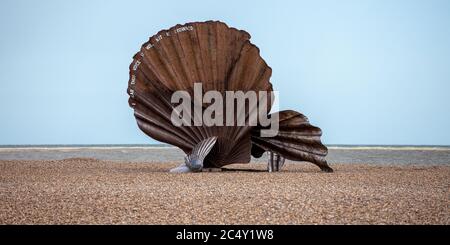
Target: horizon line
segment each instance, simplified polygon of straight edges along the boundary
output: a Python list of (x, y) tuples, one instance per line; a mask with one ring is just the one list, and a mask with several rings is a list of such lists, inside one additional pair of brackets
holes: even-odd
[[(178, 147), (167, 144), (161, 143), (154, 143), (150, 144), (31, 144), (9, 145), (0, 145), (0, 151), (11, 150), (61, 150), (68, 149), (66, 150), (85, 149), (105, 150), (114, 149), (146, 149), (157, 148), (161, 149), (168, 148), (176, 148)], [(337, 150), (409, 150), (450, 150), (450, 145), (381, 145), (359, 144), (326, 144), (328, 149)]]

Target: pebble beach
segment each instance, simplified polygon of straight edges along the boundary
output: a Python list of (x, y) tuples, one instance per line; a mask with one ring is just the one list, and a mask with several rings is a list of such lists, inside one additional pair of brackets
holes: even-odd
[(110, 161), (87, 158), (73, 158), (61, 160), (0, 160), (0, 224), (7, 224), (450, 224), (450, 165), (427, 166), (411, 165), (332, 164), (335, 173), (323, 173), (313, 164), (288, 162), (281, 172), (272, 173), (264, 172), (266, 165), (262, 163), (240, 164), (230, 165), (220, 172), (210, 172), (179, 174), (168, 173), (169, 169), (178, 165), (174, 162), (142, 162)]

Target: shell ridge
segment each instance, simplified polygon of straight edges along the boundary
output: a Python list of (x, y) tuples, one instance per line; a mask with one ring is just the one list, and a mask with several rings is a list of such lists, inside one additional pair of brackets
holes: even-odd
[[(173, 66), (169, 66), (165, 64), (167, 64), (167, 59), (165, 59), (163, 55), (167, 55), (168, 54), (165, 50), (165, 46), (161, 45), (162, 42), (158, 42), (161, 44), (159, 45), (154, 47), (157, 52), (158, 52), (158, 56), (164, 65), (164, 67), (168, 70), (174, 69)], [(192, 127), (193, 131), (194, 134), (196, 138), (196, 142), (198, 142), (205, 138), (206, 136), (203, 132), (196, 127)], [(177, 74), (176, 76), (173, 76), (173, 80), (176, 84), (183, 83), (179, 78)], [(183, 90), (187, 91), (187, 86), (178, 86), (180, 88), (178, 89)], [(193, 125), (192, 121), (188, 123), (190, 124), (188, 125)], [(172, 108), (173, 108), (173, 105), (168, 102)], [(197, 112), (194, 116), (199, 116)], [(178, 87), (176, 85), (172, 85), (176, 87)]]
[[(149, 108), (154, 108), (156, 107), (161, 109), (161, 111), (164, 111), (163, 106), (165, 106), (171, 109), (167, 109), (168, 113), (165, 116), (163, 112), (159, 116), (163, 119), (171, 125), (172, 125), (170, 116), (169, 115), (170, 111), (173, 110), (173, 105), (166, 99), (170, 96), (168, 96), (170, 93), (168, 88), (166, 88), (166, 85), (162, 83), (157, 83), (151, 82), (151, 81), (147, 76), (145, 69), (144, 69), (140, 67), (136, 72), (140, 72), (150, 81), (147, 85), (153, 88), (154, 91), (158, 91), (158, 93), (153, 93), (156, 95), (155, 98), (158, 98), (161, 103), (151, 103), (148, 99), (147, 101), (146, 96), (140, 96), (140, 99), (141, 97), (143, 103), (147, 104), (148, 109)], [(198, 141), (198, 138), (200, 138), (198, 134), (194, 132), (194, 136), (197, 136), (197, 140), (194, 140), (194, 142)], [(186, 131), (187, 131), (187, 129), (183, 127), (175, 127), (177, 128), (181, 128), (181, 130)], [(140, 81), (137, 76), (137, 82), (139, 82)], [(185, 122), (183, 123), (191, 123), (189, 122), (183, 121)], [(188, 137), (192, 138), (192, 135)]]
[[(169, 72), (163, 64), (162, 60), (161, 59), (158, 55), (155, 55), (152, 51), (148, 50), (144, 50), (144, 54), (146, 54), (143, 58), (144, 61), (147, 61), (146, 64), (149, 68), (155, 75), (159, 82), (163, 84), (168, 88), (170, 88), (168, 86), (170, 78), (165, 75), (169, 73)], [(163, 65), (157, 66), (159, 65), (155, 62), (157, 62)], [(163, 69), (157, 69), (157, 67), (161, 67)], [(155, 51), (156, 54), (159, 54), (157, 53), (159, 52)]]
[(136, 118), (138, 125), (138, 126), (144, 133), (153, 138), (160, 141), (169, 143), (178, 147), (185, 151), (188, 149), (191, 149), (190, 144), (188, 144), (185, 140), (181, 139), (179, 139), (166, 131), (160, 130), (158, 125), (146, 124), (142, 122), (140, 118)]
[[(153, 123), (165, 129), (169, 132), (173, 132), (179, 135), (180, 133), (185, 136), (184, 137), (188, 139), (191, 145), (192, 144), (193, 145), (196, 140), (192, 135), (190, 135), (184, 127), (176, 127), (171, 123), (170, 119), (165, 116), (163, 112), (164, 110), (163, 108), (156, 106), (148, 106), (142, 109), (138, 107), (136, 108), (135, 113), (139, 113), (140, 117), (146, 119), (149, 123)], [(144, 117), (145, 113), (146, 114), (152, 113), (152, 111), (157, 113), (156, 118), (160, 117), (159, 118), (165, 120), (162, 122), (163, 121), (157, 119), (153, 119), (149, 120), (151, 118), (147, 116)], [(149, 101), (146, 101), (146, 99), (142, 99), (142, 102), (146, 105), (148, 105)], [(140, 112), (140, 110), (147, 110), (147, 113)], [(137, 97), (141, 98), (141, 96)], [(168, 125), (170, 126), (165, 126)], [(177, 130), (179, 129), (180, 131)]]
[(185, 81), (179, 71), (181, 69), (176, 69), (178, 65), (177, 63), (178, 61), (178, 56), (176, 60), (171, 60), (167, 57), (170, 57), (170, 47), (168, 43), (172, 44), (173, 43), (169, 41), (169, 42), (163, 40), (158, 42), (160, 44), (157, 46), (155, 46), (156, 50), (160, 52), (159, 58), (160, 57), (161, 57), (164, 63), (164, 64), (170, 72), (169, 74), (173, 74), (171, 82), (172, 86), (172, 90), (183, 89), (183, 90), (187, 89), (187, 86), (181, 81)]
[[(174, 50), (177, 55), (175, 55), (177, 60), (178, 60), (181, 69), (176, 69), (181, 71), (183, 74), (185, 79), (181, 80), (182, 81), (188, 81), (188, 84), (192, 84), (195, 82), (192, 80), (192, 76), (189, 71), (190, 69), (187, 68), (187, 65), (183, 58), (185, 55), (184, 50), (181, 44), (179, 46), (175, 44), (176, 41), (180, 42), (179, 38), (181, 37), (179, 36), (184, 34), (182, 33), (178, 34), (171, 35), (169, 39), (170, 39), (172, 44), (174, 48)], [(202, 139), (206, 138), (209, 134), (205, 133), (197, 127), (193, 129), (195, 130), (201, 135), (198, 138), (199, 142)], [(200, 115), (194, 110), (195, 115), (193, 115), (199, 117), (202, 115)], [(189, 87), (188, 85), (184, 88)], [(173, 37), (176, 36), (176, 38)]]
[[(189, 134), (187, 133), (185, 128), (181, 127), (174, 127), (169, 116), (168, 110), (170, 113), (170, 109), (167, 108), (167, 104), (165, 103), (152, 103), (152, 101), (147, 98), (149, 96), (141, 95), (139, 91), (138, 93), (137, 91), (136, 97), (138, 101), (142, 102), (143, 105), (147, 105), (142, 108), (142, 109), (138, 106), (135, 108), (135, 112), (139, 110), (145, 110), (147, 111), (147, 113), (143, 113), (144, 115), (150, 113), (154, 114), (155, 117), (160, 119), (155, 119), (155, 123), (162, 124), (166, 125), (166, 124), (170, 126), (168, 130), (173, 130), (174, 128), (179, 129), (189, 138), (195, 142), (194, 138)], [(163, 102), (160, 98), (156, 97), (159, 101)]]

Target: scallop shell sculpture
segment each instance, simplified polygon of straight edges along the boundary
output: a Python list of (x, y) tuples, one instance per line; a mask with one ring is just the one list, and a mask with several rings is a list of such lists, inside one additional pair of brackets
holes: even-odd
[[(252, 156), (259, 157), (268, 150), (270, 158), (268, 166), (268, 171), (276, 171), (282, 166), (285, 158), (293, 160), (312, 162), (325, 171), (332, 171), (324, 159), (328, 149), (320, 142), (321, 130), (309, 124), (306, 117), (296, 111), (286, 111), (278, 112), (279, 120), (279, 133), (273, 137), (261, 137), (260, 132), (265, 127), (259, 126), (208, 126), (204, 125), (196, 126), (193, 115), (191, 126), (174, 125), (170, 118), (176, 105), (170, 101), (175, 91), (185, 91), (194, 99), (194, 84), (202, 84), (202, 93), (216, 91), (225, 96), (226, 91), (263, 91), (272, 92), (272, 86), (270, 82), (271, 69), (262, 58), (257, 47), (250, 42), (250, 36), (247, 32), (228, 27), (224, 22), (208, 21), (177, 25), (167, 30), (162, 30), (148, 40), (134, 56), (130, 67), (128, 87), (129, 105), (133, 108), (138, 127), (149, 136), (155, 139), (178, 147), (186, 153), (185, 162), (175, 172), (199, 171), (203, 168), (216, 168), (235, 163), (248, 163)], [(249, 117), (250, 107), (243, 110), (237, 108), (234, 119), (241, 113), (245, 113), (246, 123)], [(272, 103), (270, 99), (261, 103), (267, 103), (269, 111)], [(206, 105), (201, 105), (202, 112), (206, 111)]]

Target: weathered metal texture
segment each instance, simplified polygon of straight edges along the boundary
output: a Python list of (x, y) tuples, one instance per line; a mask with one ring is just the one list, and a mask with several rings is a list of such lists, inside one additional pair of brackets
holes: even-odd
[[(320, 137), (313, 138), (316, 143), (304, 145), (306, 141), (300, 137), (298, 142), (293, 138), (284, 135), (289, 134), (290, 127), (284, 125), (283, 137), (277, 136), (272, 140), (263, 140), (255, 135), (259, 129), (248, 126), (183, 126), (177, 127), (171, 123), (171, 114), (175, 105), (171, 103), (171, 96), (176, 91), (186, 91), (193, 97), (194, 83), (201, 83), (203, 87), (203, 92), (214, 90), (223, 94), (227, 91), (272, 91), (272, 84), (270, 83), (271, 69), (261, 57), (258, 48), (250, 42), (250, 36), (247, 32), (228, 27), (225, 23), (215, 21), (189, 23), (182, 25), (177, 25), (167, 30), (160, 31), (143, 44), (139, 52), (135, 54), (129, 68), (130, 73), (127, 91), (130, 97), (129, 104), (133, 109), (139, 128), (149, 136), (155, 139), (178, 147), (189, 155), (196, 145), (209, 137), (217, 137), (215, 144), (203, 162), (204, 167), (219, 167), (234, 163), (246, 163), (251, 160), (252, 140), (260, 150), (266, 151), (274, 147), (274, 151), (289, 159), (310, 161), (317, 164), (320, 158), (326, 154), (326, 149), (320, 142)], [(296, 151), (279, 151), (279, 147), (286, 138), (287, 146), (292, 147), (297, 142)], [(294, 135), (298, 135), (302, 128), (297, 127)], [(272, 101), (267, 101), (269, 109)], [(246, 111), (248, 117), (249, 107)]]
[[(260, 137), (260, 132), (263, 127), (254, 127), (251, 132), (252, 148), (252, 155), (255, 157), (260, 157), (264, 151), (269, 151), (271, 156), (275, 153), (287, 159), (298, 161), (307, 161), (315, 164), (321, 168), (324, 172), (332, 172), (325, 159), (328, 152), (327, 147), (322, 144), (320, 139), (322, 132), (320, 128), (311, 125), (307, 117), (298, 112), (290, 110), (277, 112), (279, 119), (279, 125), (278, 134), (273, 137)], [(273, 164), (269, 158), (269, 165)]]

